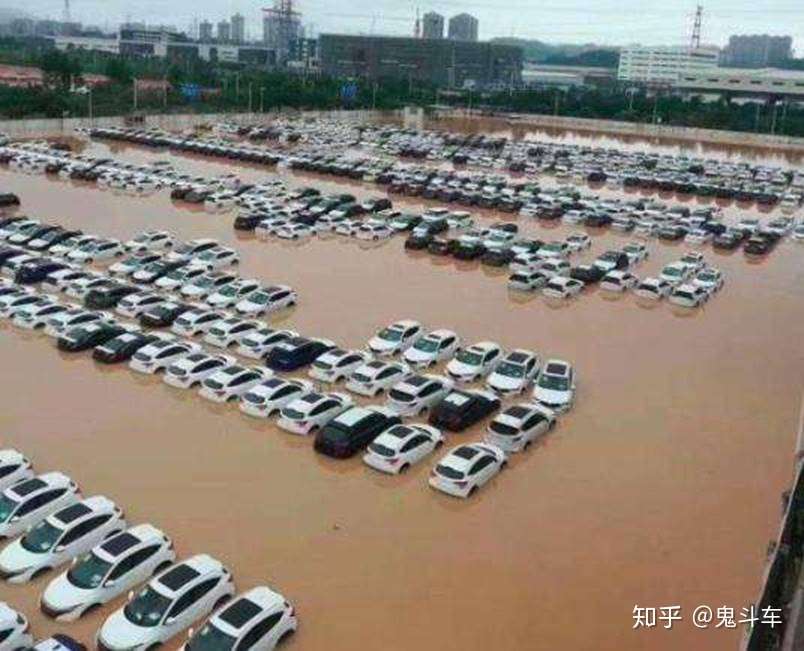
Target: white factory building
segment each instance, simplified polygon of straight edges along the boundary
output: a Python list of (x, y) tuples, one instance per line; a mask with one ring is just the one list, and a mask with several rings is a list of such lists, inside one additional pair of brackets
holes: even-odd
[(717, 68), (720, 54), (719, 48), (707, 46), (692, 48), (688, 46), (627, 46), (621, 52), (618, 73), (618, 81), (625, 82), (675, 86), (684, 74), (695, 73)]

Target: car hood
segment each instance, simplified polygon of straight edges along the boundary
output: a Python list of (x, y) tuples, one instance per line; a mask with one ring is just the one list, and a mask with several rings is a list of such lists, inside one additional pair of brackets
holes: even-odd
[(99, 640), (106, 646), (115, 649), (129, 649), (133, 647), (138, 646), (148, 641), (152, 632), (158, 631), (160, 627), (149, 628), (141, 627), (130, 622), (125, 616), (122, 609), (112, 614), (106, 621), (100, 630), (99, 635)]
[(369, 346), (376, 350), (392, 350), (397, 348), (399, 342), (390, 342), (386, 340), (382, 339), (378, 337), (372, 337), (369, 341)]
[(493, 374), (490, 377), (488, 382), (490, 386), (504, 390), (511, 390), (520, 388), (524, 382), (524, 378), (513, 378), (499, 374)]
[(569, 402), (570, 396), (570, 392), (566, 391), (560, 391), (545, 389), (538, 386), (534, 388), (534, 396), (537, 400), (552, 404), (563, 404)]
[(19, 572), (31, 567), (38, 566), (43, 559), (47, 557), (47, 554), (34, 554), (22, 547), (20, 540), (15, 540), (0, 552), (0, 569), (7, 572)]
[(43, 592), (42, 598), (48, 605), (57, 610), (66, 610), (74, 608), (84, 604), (85, 596), (92, 591), (84, 590), (73, 585), (68, 580), (65, 572), (52, 581)]
[(405, 359), (415, 363), (428, 361), (435, 358), (435, 353), (424, 352), (414, 348), (409, 348), (404, 355)]
[(480, 372), (481, 371), (480, 367), (472, 366), (456, 360), (452, 360), (446, 367), (448, 372), (458, 375), (472, 375)]

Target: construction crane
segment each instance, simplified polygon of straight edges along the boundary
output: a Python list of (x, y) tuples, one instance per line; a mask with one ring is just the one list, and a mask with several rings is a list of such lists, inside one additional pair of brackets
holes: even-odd
[(691, 41), (691, 49), (694, 50), (699, 49), (701, 45), (701, 36), (703, 12), (703, 5), (697, 5)]

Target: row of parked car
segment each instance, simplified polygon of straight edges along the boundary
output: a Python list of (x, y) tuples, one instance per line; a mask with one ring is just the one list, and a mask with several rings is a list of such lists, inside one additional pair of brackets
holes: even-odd
[[(219, 560), (202, 553), (178, 562), (173, 540), (152, 524), (129, 525), (121, 508), (106, 496), (84, 497), (77, 483), (61, 472), (35, 473), (32, 462), (15, 448), (0, 450), (0, 539), (9, 540), (0, 553), (0, 578), (15, 584), (27, 583), (65, 567), (60, 574), (50, 581), (39, 598), (42, 612), (60, 622), (74, 622), (128, 592), (127, 603), (108, 616), (98, 631), (95, 642), (99, 650), (151, 649), (168, 641), (215, 611), (200, 631), (191, 633), (183, 648), (225, 651), (234, 648), (269, 650), (297, 630), (298, 622), (294, 608), (282, 595), (265, 586), (253, 588), (232, 601), (236, 591), (232, 574)], [(20, 651), (34, 645), (26, 618), (0, 603), (0, 651)], [(57, 636), (54, 643), (35, 648), (48, 651), (66, 647), (69, 651), (83, 651), (86, 647), (65, 636)]]

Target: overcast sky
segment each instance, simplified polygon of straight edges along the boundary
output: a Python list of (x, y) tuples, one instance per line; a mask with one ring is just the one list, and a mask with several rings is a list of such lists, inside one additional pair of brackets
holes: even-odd
[[(687, 0), (506, 0), (448, 0), (428, 2), (424, 0), (296, 0), (305, 24), (313, 27), (315, 33), (326, 32), (412, 34), (417, 7), (423, 12), (434, 10), (447, 16), (465, 11), (479, 18), (481, 39), (511, 35), (553, 42), (624, 44), (639, 42), (645, 44), (676, 44), (689, 39), (696, 2)], [(217, 21), (237, 11), (246, 16), (249, 34), (260, 35), (260, 9), (273, 1), (219, 0), (70, 0), (74, 19), (111, 28), (126, 19), (172, 24), (186, 30), (196, 18)], [(767, 33), (793, 36), (800, 56), (804, 56), (804, 0), (701, 0), (704, 7), (703, 41), (722, 46), (733, 33)], [(40, 16), (61, 17), (64, 0), (31, 0), (15, 5), (15, 0), (0, 0)]]

